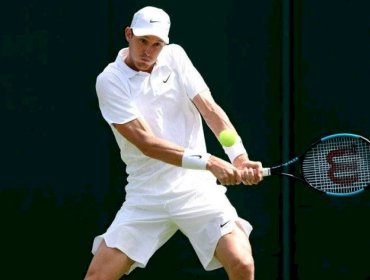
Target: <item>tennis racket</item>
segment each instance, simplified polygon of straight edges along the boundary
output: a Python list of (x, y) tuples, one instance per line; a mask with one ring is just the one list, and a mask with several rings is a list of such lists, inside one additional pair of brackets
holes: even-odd
[[(283, 164), (263, 169), (263, 176), (277, 175), (288, 176), (301, 181), (316, 189), (329, 195), (344, 196), (348, 196), (360, 193), (370, 186), (370, 141), (362, 136), (348, 133), (340, 133), (327, 136), (315, 142), (301, 155)], [(285, 173), (286, 168), (292, 165), (298, 165), (298, 174)]]

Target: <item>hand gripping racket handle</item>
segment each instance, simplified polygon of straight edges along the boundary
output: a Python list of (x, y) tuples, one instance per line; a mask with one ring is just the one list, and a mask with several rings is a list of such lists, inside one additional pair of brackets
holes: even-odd
[(263, 168), (262, 171), (262, 176), (265, 177), (272, 175), (271, 174), (271, 168)]

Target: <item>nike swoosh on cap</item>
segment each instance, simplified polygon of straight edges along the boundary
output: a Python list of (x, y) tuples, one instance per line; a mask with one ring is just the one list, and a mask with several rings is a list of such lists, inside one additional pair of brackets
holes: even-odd
[(230, 220), (220, 225), (221, 229), (223, 227), (230, 222)]

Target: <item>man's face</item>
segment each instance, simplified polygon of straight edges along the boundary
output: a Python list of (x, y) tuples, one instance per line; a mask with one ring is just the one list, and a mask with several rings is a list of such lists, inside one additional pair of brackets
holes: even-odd
[(151, 72), (156, 61), (158, 56), (165, 44), (159, 37), (154, 36), (150, 35), (146, 36), (135, 36), (133, 33), (131, 28), (126, 28), (125, 32), (126, 38), (129, 44), (129, 53), (127, 58), (125, 62), (133, 69), (137, 71)]

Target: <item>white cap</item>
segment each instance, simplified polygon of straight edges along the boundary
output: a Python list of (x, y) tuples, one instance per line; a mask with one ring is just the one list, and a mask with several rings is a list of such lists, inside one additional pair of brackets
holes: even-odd
[(152, 35), (156, 36), (160, 38), (167, 44), (169, 43), (169, 37), (168, 37), (170, 26), (170, 19), (168, 15), (164, 10), (149, 6), (141, 9), (135, 13), (133, 19), (131, 23), (131, 27), (135, 36), (141, 36)]

